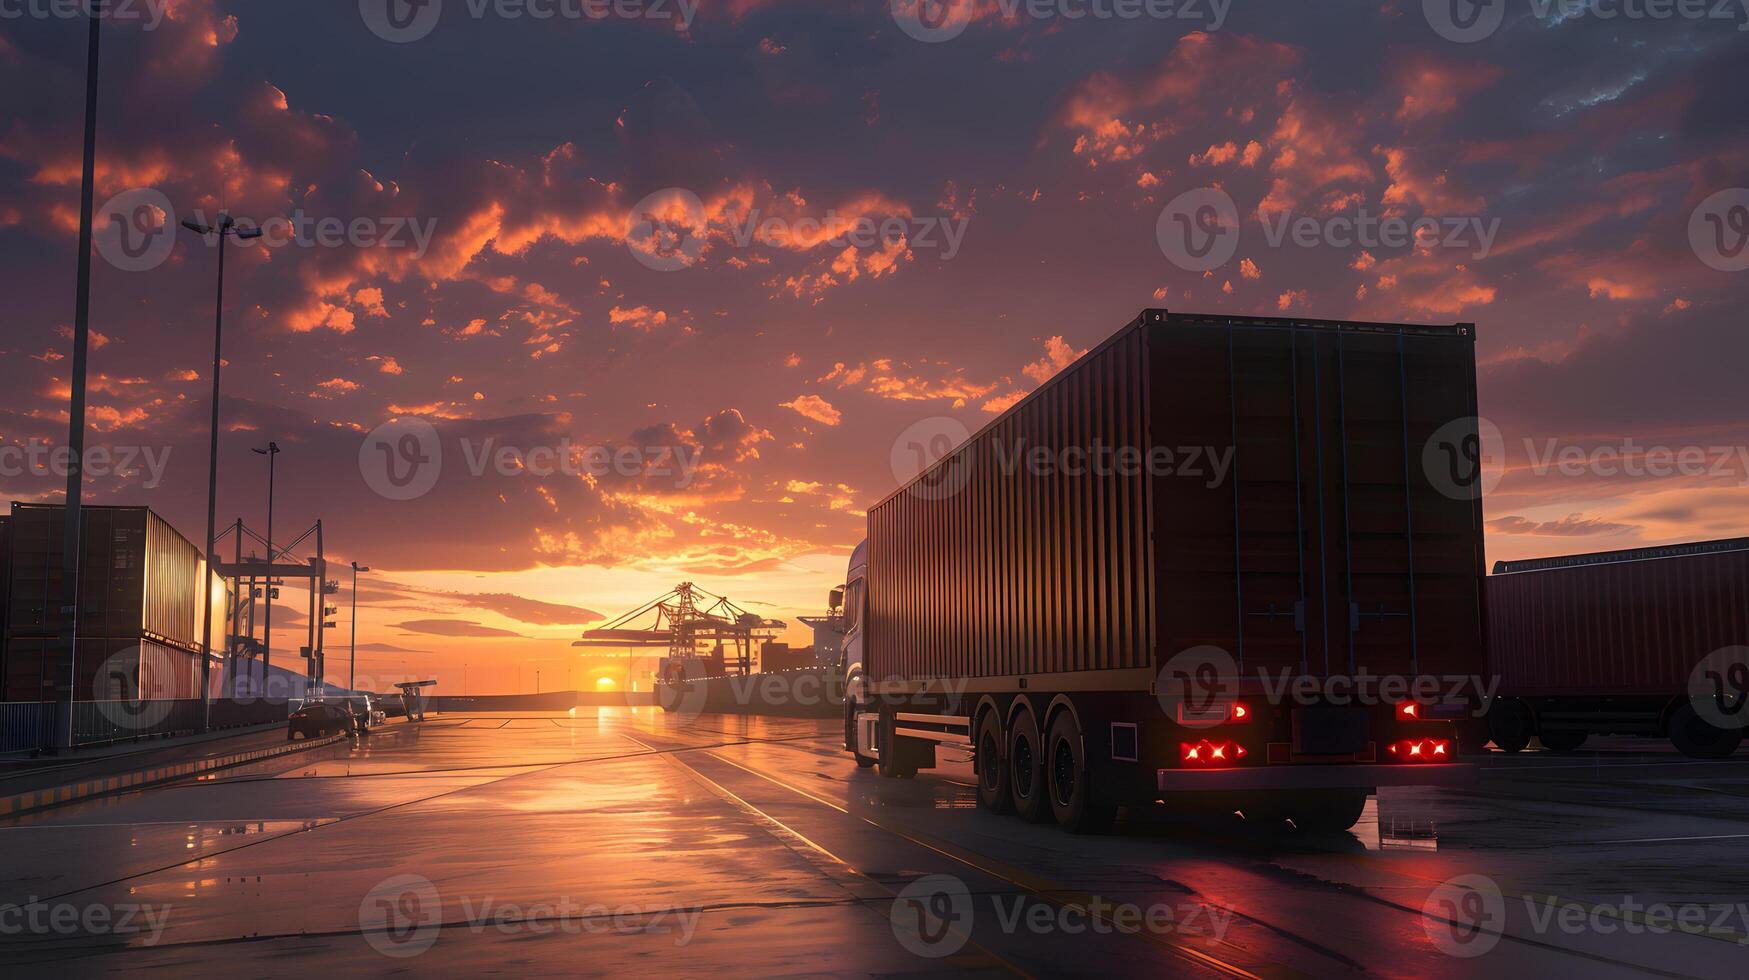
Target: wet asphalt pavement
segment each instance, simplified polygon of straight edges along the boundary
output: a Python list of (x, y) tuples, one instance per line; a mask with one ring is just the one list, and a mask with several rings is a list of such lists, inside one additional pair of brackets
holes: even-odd
[(888, 781), (853, 766), (831, 722), (708, 715), (682, 722), (653, 709), (581, 708), (574, 714), (449, 715), (212, 777), (0, 823), (0, 961), (34, 975), (80, 976), (141, 971), (167, 976), (596, 975), (988, 974), (1226, 976), (1749, 976), (1749, 753), (1717, 764), (1682, 759), (1659, 742), (1610, 740), (1595, 751), (1486, 756), (1474, 790), (1385, 790), (1351, 834), (1311, 835), (1223, 820), (1129, 813), (1114, 836), (1082, 837), (978, 811), (963, 758), (908, 781)]

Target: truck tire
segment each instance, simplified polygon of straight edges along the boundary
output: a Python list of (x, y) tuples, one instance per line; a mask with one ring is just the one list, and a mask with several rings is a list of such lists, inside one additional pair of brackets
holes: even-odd
[(1004, 745), (1004, 733), (998, 710), (985, 711), (978, 725), (975, 747), (978, 774), (978, 800), (982, 808), (999, 814), (1012, 813), (1013, 801), (1011, 797), (1009, 772), (1002, 749)]
[(1037, 824), (1053, 818), (1047, 790), (1044, 761), (1045, 754), (1037, 724), (1030, 710), (1024, 710), (1017, 714), (1008, 737), (1007, 767), (1009, 771), (1010, 796), (1014, 812), (1025, 821)]
[(1116, 807), (1097, 804), (1091, 783), (1082, 733), (1072, 712), (1063, 710), (1052, 723), (1046, 743), (1048, 750), (1046, 773), (1052, 811), (1059, 825), (1075, 833), (1095, 834), (1108, 832), (1116, 818)]
[(855, 719), (857, 711), (857, 706), (853, 701), (845, 700), (844, 723), (845, 749), (852, 754), (858, 768), (869, 768), (875, 766), (877, 759), (864, 755), (858, 751), (855, 728)]
[(1285, 805), (1287, 815), (1299, 831), (1315, 833), (1338, 833), (1350, 830), (1363, 814), (1367, 798), (1373, 791), (1364, 788), (1297, 791)]
[(1743, 731), (1717, 728), (1699, 716), (1691, 704), (1684, 703), (1671, 717), (1668, 727), (1669, 738), (1681, 753), (1694, 758), (1719, 759), (1728, 757), (1734, 753), (1743, 740)]
[(1588, 732), (1577, 730), (1556, 730), (1540, 732), (1539, 737), (1545, 747), (1551, 751), (1564, 754), (1574, 752), (1584, 744), (1588, 737)]
[(1490, 738), (1501, 751), (1509, 754), (1520, 752), (1527, 747), (1534, 732), (1534, 719), (1526, 705), (1516, 699), (1504, 699), (1493, 703), (1486, 717)]
[(916, 766), (906, 759), (897, 744), (895, 712), (890, 708), (884, 706), (880, 712), (878, 730), (878, 740), (879, 756), (877, 763), (880, 774), (887, 778), (904, 779), (913, 778), (917, 772)]

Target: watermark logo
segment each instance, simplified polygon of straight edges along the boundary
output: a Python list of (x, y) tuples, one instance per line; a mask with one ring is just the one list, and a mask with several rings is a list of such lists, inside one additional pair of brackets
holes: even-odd
[(106, 657), (94, 675), (92, 696), (102, 717), (118, 732), (137, 733), (153, 731), (168, 718), (175, 704), (167, 691), (144, 689), (140, 675), (140, 646), (132, 644)]
[(1422, 456), (1423, 469), (1433, 487), (1443, 495), (1456, 500), (1469, 500), (1492, 492), (1504, 476), (1506, 462), (1505, 443), (1499, 428), (1486, 418), (1466, 417), (1448, 422), (1435, 431), (1424, 444)]
[(897, 894), (889, 912), (894, 936), (909, 952), (924, 958), (942, 958), (958, 952), (968, 943), (973, 913), (972, 898), (965, 884), (957, 878), (949, 875), (928, 875), (911, 882)]
[(367, 893), (359, 904), (358, 921), (367, 943), (379, 953), (392, 958), (408, 958), (424, 952), (434, 945), (441, 930), (441, 900), (436, 888), (428, 878), (413, 874), (402, 874), (385, 879)]
[(1749, 268), (1749, 188), (1738, 187), (1718, 191), (1701, 202), (1691, 214), (1688, 227), (1690, 244), (1697, 257), (1709, 267), (1722, 272), (1739, 272)]
[(360, 0), (359, 6), (361, 17), (368, 28), (379, 38), (392, 43), (407, 43), (423, 39), (434, 30), (441, 16), (443, 0)]
[[(1737, 31), (1749, 30), (1749, 5), (1742, 0), (1527, 0), (1528, 15), (1551, 28), (1583, 16), (1604, 22), (1627, 21), (1635, 22), (1680, 20), (1697, 21), (1707, 20), (1731, 22)], [(1474, 43), (1491, 37), (1502, 27), (1507, 13), (1508, 0), (1423, 0), (1423, 12), (1428, 23), (1442, 38), (1455, 43)]]
[(890, 14), (902, 32), (913, 39), (926, 43), (942, 43), (956, 38), (966, 30), (974, 16), (974, 0), (890, 0)]
[(1165, 714), (1189, 729), (1215, 727), (1227, 720), (1227, 714), (1238, 690), (1239, 669), (1232, 656), (1224, 649), (1211, 645), (1201, 645), (1178, 652), (1164, 664), (1156, 679), (1155, 690), (1156, 697)]
[[(983, 0), (986, 4), (985, 13), (1010, 24), (1025, 20), (1038, 21), (1109, 21), (1172, 20), (1194, 22), (1197, 30), (1212, 32), (1222, 29), (1234, 0)], [(914, 39), (927, 43), (939, 43), (957, 38), (978, 15), (976, 0), (891, 0), (890, 7), (893, 18), (903, 32)]]
[(896, 481), (912, 496), (926, 500), (941, 500), (957, 494), (969, 481), (972, 464), (970, 453), (961, 453), (942, 466), (936, 465), (969, 439), (971, 434), (965, 425), (952, 417), (934, 416), (912, 423), (894, 440), (889, 457), (891, 471)]
[(668, 722), (682, 726), (696, 719), (707, 707), (710, 690), (708, 678), (702, 661), (693, 657), (665, 661), (657, 683), (656, 693), (659, 704), (664, 708), (664, 717)]
[(1240, 226), (1238, 210), (1231, 196), (1218, 188), (1206, 187), (1183, 192), (1168, 203), (1159, 215), (1156, 225), (1157, 242), (1165, 256), (1180, 268), (1190, 272), (1205, 272), (1222, 266), (1233, 257), (1239, 244)]
[(1729, 646), (1713, 652), (1699, 662), (1691, 672), (1688, 685), (1688, 693), (1695, 712), (1702, 720), (1717, 728), (1729, 731), (1749, 727), (1749, 646)]
[(1465, 874), (1444, 881), (1429, 894), (1423, 905), (1422, 922), (1425, 932), (1436, 948), (1451, 956), (1469, 958), (1485, 954), (1496, 946), (1503, 932), (1506, 913), (1504, 895), (1492, 878), (1479, 874)]
[(1423, 0), (1423, 13), (1429, 25), (1444, 39), (1456, 43), (1474, 43), (1492, 36), (1503, 24), (1506, 12), (1506, 0)]
[(646, 195), (628, 212), (625, 239), (628, 250), (642, 264), (655, 271), (673, 271), (689, 267), (697, 262), (705, 247), (704, 233), (708, 222), (704, 204), (696, 194), (684, 188), (670, 187)]
[[(490, 17), (498, 20), (571, 21), (640, 20), (673, 22), (675, 31), (687, 32), (697, 13), (700, 0), (465, 0), (465, 15), (477, 21)], [(441, 16), (443, 0), (360, 0), (360, 14), (368, 28), (380, 38), (393, 43), (406, 43), (422, 39), (431, 33)]]
[(105, 201), (93, 216), (93, 238), (99, 254), (114, 267), (127, 272), (149, 271), (159, 266), (170, 256), (175, 244), (176, 215), (169, 199), (155, 188), (134, 188), (117, 194)]
[(437, 431), (431, 423), (419, 418), (400, 418), (379, 425), (366, 435), (359, 449), (359, 467), (366, 484), (380, 496), (393, 501), (408, 501), (423, 496), (435, 486), (442, 469), (442, 448)]

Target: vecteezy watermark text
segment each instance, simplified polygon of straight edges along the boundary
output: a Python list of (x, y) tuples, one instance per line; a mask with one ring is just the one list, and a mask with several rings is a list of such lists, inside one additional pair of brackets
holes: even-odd
[[(462, 0), (467, 16), (477, 21), (485, 19), (551, 21), (633, 21), (672, 22), (676, 32), (688, 32), (699, 9), (700, 0)], [(442, 15), (445, 0), (359, 0), (360, 15), (367, 27), (381, 39), (394, 43), (407, 43), (427, 37), (436, 27)]]
[(1583, 903), (1549, 895), (1519, 894), (1511, 904), (1497, 881), (1488, 875), (1470, 873), (1447, 879), (1430, 891), (1422, 906), (1423, 929), (1436, 947), (1452, 957), (1473, 958), (1489, 953), (1504, 936), (1526, 930), (1533, 935), (1664, 935), (1679, 933), (1733, 941), (1739, 946), (1749, 945), (1749, 902), (1706, 903), (1643, 899), (1628, 893), (1619, 902)]
[[(552, 443), (520, 447), (491, 436), (477, 439), (464, 436), (458, 439), (462, 462), (469, 476), (480, 479), (490, 472), (500, 477), (637, 478), (671, 481), (675, 490), (691, 486), (703, 454), (702, 447), (679, 444), (623, 445), (584, 444), (564, 436)], [(380, 495), (391, 500), (408, 500), (425, 495), (435, 486), (444, 469), (444, 453), (441, 437), (433, 424), (418, 418), (401, 418), (379, 425), (364, 437), (359, 450), (359, 469), (368, 486)]]
[(1084, 902), (1045, 903), (1024, 895), (986, 895), (990, 907), (984, 911), (962, 880), (954, 876), (936, 874), (917, 878), (897, 893), (888, 913), (894, 935), (903, 947), (922, 958), (937, 959), (956, 954), (970, 940), (975, 924), (980, 920), (1007, 935), (1168, 934), (1223, 939), (1237, 913), (1233, 909), (1202, 902), (1151, 903), (1115, 902), (1094, 895)]
[(443, 916), (443, 898), (432, 881), (418, 874), (399, 874), (383, 880), (360, 900), (357, 917), (366, 942), (383, 955), (393, 958), (413, 957), (433, 947), (445, 925), (479, 935), (490, 929), (502, 935), (563, 933), (569, 935), (673, 935), (675, 947), (690, 943), (703, 912), (699, 907), (649, 906), (623, 903), (614, 907), (601, 902), (581, 902), (565, 895), (554, 900), (520, 903), (489, 896), (457, 896), (461, 921), (445, 923)]
[(139, 22), (143, 31), (156, 30), (164, 20), (170, 0), (0, 0), (0, 21), (31, 19), (43, 20), (54, 19), (64, 20), (83, 19), (93, 14), (102, 19), (121, 23)]
[(979, 0), (889, 0), (890, 13), (902, 32), (913, 39), (927, 43), (941, 43), (960, 36), (973, 21), (983, 16), (980, 5), (995, 19), (1012, 24), (1022, 20), (1045, 21), (1162, 21), (1173, 20), (1192, 23), (1198, 31), (1213, 32), (1223, 28), (1234, 0), (994, 0), (994, 4)]
[(123, 903), (111, 905), (44, 901), (33, 895), (23, 904), (11, 903), (0, 904), (0, 936), (35, 935), (39, 936), (72, 935), (144, 936), (143, 945), (154, 945), (160, 940), (172, 909), (169, 904)]
[[(143, 488), (154, 489), (160, 485), (172, 451), (170, 446), (115, 445), (84, 448), (79, 469), (86, 477), (103, 478), (112, 476), (128, 478), (144, 475)], [(71, 447), (43, 439), (32, 438), (24, 445), (0, 445), (0, 477), (42, 476), (64, 479), (73, 471), (74, 457)]]
[(912, 249), (927, 250), (940, 249), (942, 259), (952, 259), (958, 254), (970, 221), (969, 216), (891, 215), (879, 220), (866, 215), (846, 215), (829, 208), (822, 217), (767, 215), (752, 207), (742, 219), (731, 226), (731, 239), (737, 247), (746, 248), (756, 242), (773, 247), (793, 242), (816, 242), (838, 249), (853, 247), (864, 249), (902, 245)]
[[(1552, 27), (1582, 17), (1608, 22), (1661, 22), (1675, 20), (1729, 22), (1739, 31), (1749, 30), (1749, 0), (1523, 0), (1523, 9), (1534, 19)], [(1514, 3), (1509, 0), (1422, 0), (1423, 13), (1429, 25), (1444, 39), (1457, 43), (1475, 43), (1491, 37), (1503, 26)]]

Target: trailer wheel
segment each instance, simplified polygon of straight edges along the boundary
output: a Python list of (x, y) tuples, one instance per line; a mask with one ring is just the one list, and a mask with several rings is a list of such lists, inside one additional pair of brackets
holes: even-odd
[(1010, 794), (1015, 813), (1027, 822), (1038, 823), (1051, 819), (1052, 811), (1048, 797), (1044, 762), (1045, 754), (1037, 725), (1030, 710), (1023, 710), (1016, 717), (1009, 735), (1007, 761), (1009, 773)]
[(1544, 730), (1539, 735), (1544, 746), (1551, 751), (1558, 753), (1571, 753), (1580, 748), (1586, 741), (1589, 733), (1581, 730), (1562, 730), (1548, 731)]
[(879, 758), (877, 762), (879, 772), (883, 777), (899, 779), (913, 778), (917, 772), (916, 766), (909, 759), (902, 759), (897, 744), (895, 712), (889, 707), (883, 707), (880, 712), (878, 731)]
[(847, 699), (845, 703), (844, 725), (845, 749), (852, 754), (858, 768), (869, 768), (875, 766), (877, 760), (861, 753), (858, 749), (855, 726), (857, 709), (855, 702)]
[(1350, 789), (1309, 790), (1296, 793), (1293, 799), (1287, 802), (1287, 816), (1300, 831), (1317, 833), (1335, 833), (1350, 830), (1363, 814), (1367, 798), (1372, 791), (1364, 788)]
[(1115, 807), (1099, 805), (1094, 801), (1082, 734), (1072, 712), (1063, 710), (1053, 722), (1047, 742), (1049, 748), (1048, 785), (1052, 810), (1058, 823), (1072, 832), (1088, 834), (1108, 832), (1117, 815)]
[(1497, 747), (1504, 753), (1518, 753), (1528, 746), (1534, 731), (1534, 720), (1528, 708), (1521, 702), (1514, 699), (1504, 699), (1495, 702), (1486, 715), (1489, 735)]
[(1743, 740), (1743, 731), (1718, 728), (1699, 716), (1691, 704), (1684, 703), (1671, 717), (1668, 728), (1670, 739), (1677, 749), (1685, 755), (1696, 758), (1717, 759), (1728, 757), (1734, 753)]
[(978, 726), (975, 747), (978, 775), (978, 799), (982, 808), (997, 813), (1011, 813), (1013, 806), (1010, 789), (1010, 776), (1002, 749), (1004, 743), (1002, 722), (996, 709), (984, 712)]

